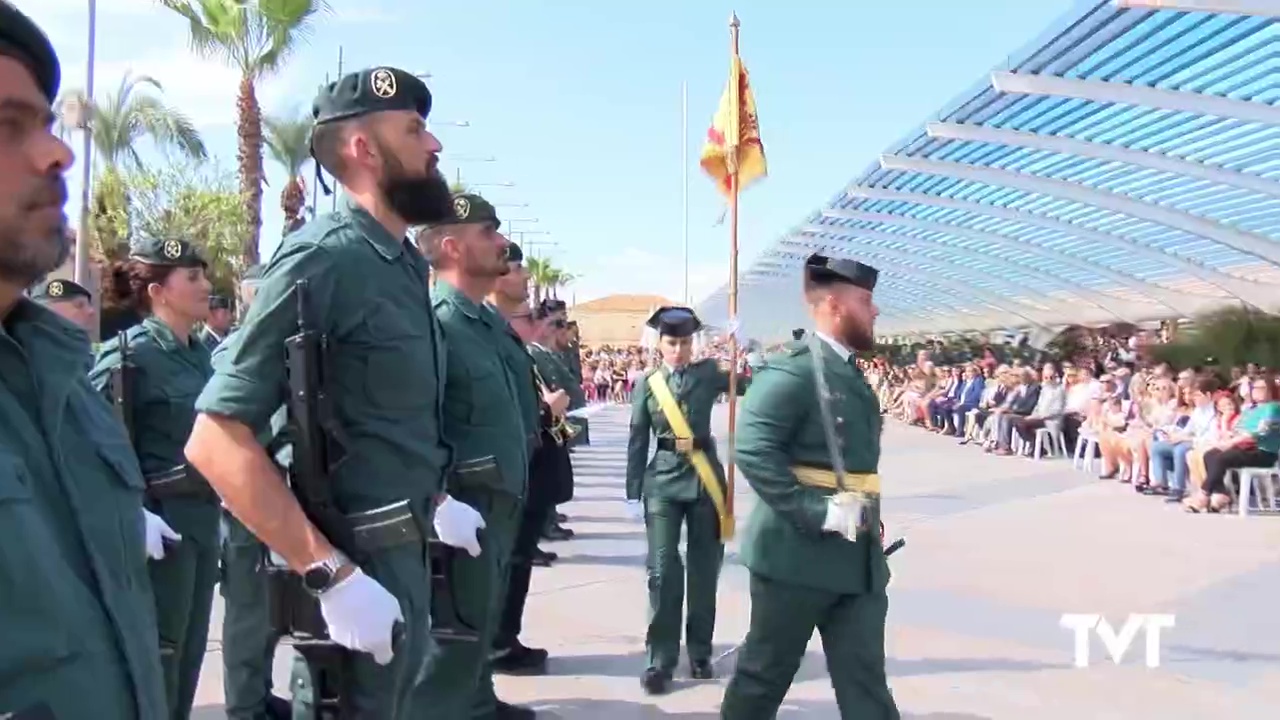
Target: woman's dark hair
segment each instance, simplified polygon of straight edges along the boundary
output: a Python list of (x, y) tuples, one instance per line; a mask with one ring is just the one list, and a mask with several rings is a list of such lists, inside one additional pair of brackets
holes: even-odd
[(1197, 390), (1208, 395), (1213, 395), (1221, 388), (1221, 384), (1216, 377), (1209, 375), (1203, 375), (1198, 378), (1196, 385)]
[(163, 284), (178, 267), (143, 263), (137, 260), (114, 261), (107, 269), (102, 281), (102, 297), (104, 306), (130, 309), (142, 315), (149, 315), (151, 311), (150, 297), (147, 291), (149, 284)]

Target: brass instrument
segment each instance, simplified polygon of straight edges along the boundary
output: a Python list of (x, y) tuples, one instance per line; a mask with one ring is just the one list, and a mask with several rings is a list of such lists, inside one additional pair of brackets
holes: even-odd
[[(574, 438), (579, 432), (575, 426), (566, 422), (564, 415), (553, 415), (552, 427), (548, 430), (557, 444), (563, 446)], [(534, 373), (537, 384), (541, 393), (552, 393), (535, 364)]]

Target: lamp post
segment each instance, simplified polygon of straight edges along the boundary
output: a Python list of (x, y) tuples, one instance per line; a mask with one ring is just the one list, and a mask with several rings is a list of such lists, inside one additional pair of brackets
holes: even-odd
[[(89, 228), (92, 175), (92, 120), (95, 72), (96, 26), (96, 0), (88, 0), (88, 31), (86, 81), (85, 95), (74, 125), (83, 132), (83, 143), (81, 160), (82, 181), (79, 225), (76, 235), (74, 268), (73, 277), (76, 282), (86, 287), (92, 287), (89, 265)], [(95, 299), (100, 295), (96, 292)]]

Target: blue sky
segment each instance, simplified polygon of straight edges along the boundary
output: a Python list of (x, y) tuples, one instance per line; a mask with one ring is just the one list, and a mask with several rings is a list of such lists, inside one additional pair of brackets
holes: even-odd
[[(514, 227), (548, 233), (526, 236), (527, 241), (552, 243), (529, 248), (581, 277), (568, 289), (578, 302), (614, 293), (654, 293), (679, 301), (682, 290), (681, 82), (688, 82), (690, 293), (696, 302), (728, 279), (728, 226), (715, 226), (723, 203), (695, 163), (727, 75), (729, 13), (735, 9), (742, 22), (741, 50), (755, 89), (771, 177), (743, 192), (740, 243), (742, 265), (838, 191), (883, 151), (1075, 4), (1074, 0), (918, 0), (910, 2), (768, 2), (764, 0), (653, 0), (643, 3), (578, 0), (472, 0), (450, 3), (427, 0), (331, 0), (333, 11), (283, 72), (260, 89), (260, 102), (269, 113), (304, 111), (327, 73), (336, 73), (340, 45), (348, 69), (386, 64), (431, 75), (434, 128), (444, 144), (444, 168), (471, 183), (514, 183), (514, 187), (478, 188), (496, 203), (527, 204), (528, 208), (500, 208), (506, 217), (539, 220)], [(184, 23), (149, 0), (98, 0), (97, 88), (113, 89), (127, 70), (156, 77), (165, 87), (164, 98), (196, 120), (218, 162), (233, 170), (235, 72), (188, 52)], [(49, 33), (63, 58), (66, 88), (84, 86), (88, 0), (17, 0)], [(281, 231), (278, 190), (265, 189), (262, 253), (273, 250)], [(281, 187), (281, 172), (266, 160), (272, 188)]]

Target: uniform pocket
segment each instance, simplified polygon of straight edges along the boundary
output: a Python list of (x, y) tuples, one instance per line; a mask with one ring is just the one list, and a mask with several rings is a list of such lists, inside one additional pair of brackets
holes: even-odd
[(4, 636), (0, 643), (0, 688), (47, 670), (74, 656), (76, 649), (70, 628), (81, 622), (84, 611), (75, 607), (73, 585), (78, 583), (59, 552), (59, 544), (49, 521), (49, 514), (41, 509), (33, 497), (25, 467), (14, 458), (0, 455), (0, 589), (0, 618), (4, 618)]
[(387, 307), (383, 304), (370, 313), (366, 322), (366, 359), (365, 392), (376, 408), (401, 412), (412, 411), (432, 412), (436, 394), (435, 369), (432, 362), (433, 338), (422, 328), (416, 327), (403, 315), (403, 311)]

